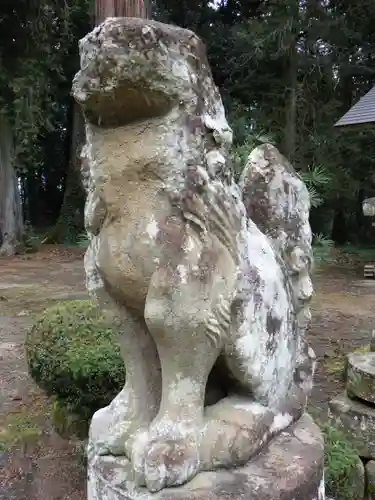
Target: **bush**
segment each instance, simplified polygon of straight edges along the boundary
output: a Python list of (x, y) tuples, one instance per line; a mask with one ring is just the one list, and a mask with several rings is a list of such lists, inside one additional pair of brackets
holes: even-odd
[(107, 405), (122, 388), (125, 380), (125, 371), (116, 336), (109, 327), (104, 315), (91, 301), (68, 301), (47, 309), (37, 318), (27, 337), (26, 344), (26, 353), (30, 374), (37, 384), (46, 391), (48, 395), (54, 396), (71, 411), (88, 418), (98, 409)]
[(60, 436), (66, 439), (73, 439), (84, 440), (88, 437), (89, 431), (89, 423), (92, 416), (92, 410), (83, 411), (81, 410), (79, 414), (64, 400), (56, 398), (53, 402), (51, 416), (52, 423), (55, 430)]

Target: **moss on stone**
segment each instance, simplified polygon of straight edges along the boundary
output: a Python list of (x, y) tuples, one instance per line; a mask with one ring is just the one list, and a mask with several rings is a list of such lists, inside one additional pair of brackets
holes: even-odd
[[(340, 355), (336, 357), (332, 357), (328, 358), (325, 362), (325, 368), (328, 373), (334, 375), (341, 375), (342, 380), (346, 381), (347, 365), (347, 356), (343, 355)], [(370, 352), (370, 345), (365, 345), (358, 348), (353, 351), (353, 352), (358, 354), (362, 353), (364, 354)]]

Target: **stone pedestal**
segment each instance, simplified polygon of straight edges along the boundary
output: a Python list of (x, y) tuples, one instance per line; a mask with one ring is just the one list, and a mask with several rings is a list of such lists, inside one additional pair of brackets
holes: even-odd
[(366, 465), (367, 489), (368, 487), (368, 500), (374, 500), (375, 498), (375, 461), (369, 461)]
[(306, 413), (298, 422), (275, 438), (260, 454), (244, 467), (231, 470), (222, 470), (201, 473), (183, 487), (165, 489), (158, 493), (150, 493), (144, 488), (137, 487), (132, 480), (132, 474), (130, 464), (126, 457), (98, 456), (93, 452), (89, 454), (88, 500), (222, 500), (293, 500), (297, 499), (310, 500), (324, 500), (324, 489), (323, 472), (324, 456), (323, 439), (319, 428)]
[(375, 392), (375, 352), (369, 352), (364, 354), (360, 353), (353, 353), (348, 356), (347, 369), (347, 378), (346, 383), (347, 391), (333, 399), (329, 404), (330, 412), (330, 419), (333, 424), (342, 430), (357, 449), (361, 457), (367, 459), (375, 459), (375, 411), (374, 404), (375, 400), (374, 396)]
[[(346, 391), (329, 402), (329, 417), (332, 425), (341, 430), (356, 449), (360, 457), (366, 465), (364, 474), (362, 465), (362, 472), (358, 475), (361, 484), (356, 485), (356, 494), (359, 499), (374, 499), (374, 485), (375, 434), (375, 351), (365, 353), (350, 353), (347, 358), (346, 383)], [(372, 339), (371, 350), (374, 343)], [(365, 485), (367, 491), (363, 492)]]
[(373, 404), (375, 403), (375, 352), (370, 352), (366, 353), (353, 353), (348, 355), (347, 374), (347, 390), (349, 394), (366, 402)]

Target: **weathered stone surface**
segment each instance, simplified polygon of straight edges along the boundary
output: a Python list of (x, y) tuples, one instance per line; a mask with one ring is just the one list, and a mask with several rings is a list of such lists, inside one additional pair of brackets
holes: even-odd
[(375, 199), (374, 197), (372, 198), (368, 198), (364, 200), (363, 199), (362, 206), (364, 216), (373, 217), (375, 216)]
[(127, 459), (120, 457), (102, 457), (95, 455), (89, 456), (89, 479), (88, 500), (145, 500), (149, 499), (158, 500), (258, 500), (324, 500), (324, 485), (322, 481), (324, 456), (323, 441), (320, 431), (309, 416), (304, 415), (297, 424), (282, 433), (271, 442), (269, 448), (266, 449), (250, 463), (243, 467), (231, 471), (203, 472), (183, 487), (164, 490), (155, 494), (148, 493), (146, 489), (137, 487), (132, 481), (132, 470)]
[[(312, 234), (309, 222), (309, 211), (310, 203), (308, 190), (301, 178), (287, 159), (271, 144), (262, 144), (253, 150), (249, 156), (248, 161), (241, 175), (240, 183), (243, 193), (243, 199), (248, 215), (270, 240), (273, 246), (284, 262), (292, 284), (300, 337), (300, 353), (309, 348), (305, 344), (305, 333), (311, 323), (311, 314), (309, 305), (313, 294), (313, 287), (310, 275), (312, 263)], [(312, 383), (312, 373), (304, 372), (306, 384)]]
[(359, 401), (350, 399), (345, 392), (329, 402), (329, 406), (330, 412), (329, 416), (332, 423), (334, 425), (345, 433), (348, 439), (355, 447), (361, 457), (367, 458), (371, 458), (375, 457), (375, 408)]
[(375, 500), (375, 461), (371, 460), (366, 464), (365, 470), (366, 470), (367, 491), (368, 493), (368, 499), (365, 500)]
[(375, 352), (370, 352), (366, 353), (352, 353), (347, 356), (347, 391), (349, 395), (353, 395), (363, 400), (371, 403), (375, 403)]
[(371, 334), (370, 349), (373, 352), (375, 352), (375, 330), (372, 330)]
[[(277, 176), (285, 191), (281, 198), (271, 198), (262, 179), (250, 176), (242, 182), (243, 192), (234, 182), (226, 158), (232, 137), (218, 89), (214, 85), (202, 41), (188, 30), (143, 19), (112, 18), (93, 30), (80, 43), (81, 69), (74, 79), (73, 95), (85, 112), (87, 142), (82, 154), (86, 193), (85, 223), (90, 243), (84, 260), (88, 290), (112, 315), (119, 331), (127, 378), (125, 387), (110, 405), (93, 415), (89, 442), (94, 454), (127, 456), (137, 482), (153, 492), (186, 483), (203, 471), (244, 465), (302, 415), (311, 386), (316, 355), (300, 341), (306, 325), (298, 315), (307, 309), (312, 290), (309, 275), (311, 252), (311, 231), (308, 224), (309, 203), (303, 183), (289, 168)], [(278, 246), (274, 237), (250, 219), (242, 196), (249, 184), (258, 185), (257, 203), (270, 203), (283, 227), (283, 238)], [(258, 457), (255, 462), (274, 471), (280, 454), (277, 447), (272, 467)], [(114, 465), (113, 458), (99, 460)], [(204, 409), (205, 398), (212, 404)], [(210, 397), (206, 398), (207, 379)], [(304, 464), (297, 465), (302, 475)], [(316, 490), (316, 482), (308, 485)]]
[(291, 276), (291, 281), (295, 289), (295, 296), (298, 301), (301, 310), (306, 309), (305, 314), (309, 320), (310, 316), (308, 305), (313, 293), (313, 289), (310, 274), (312, 259), (312, 251), (311, 247), (312, 235), (309, 220), (309, 211), (310, 203), (308, 190), (301, 178), (287, 159), (271, 144), (263, 144), (252, 151), (240, 180), (240, 185), (243, 190), (243, 197), (248, 215), (270, 239), (273, 245), (284, 261)]
[(362, 461), (358, 456), (358, 461), (356, 465), (355, 470), (352, 471), (351, 476), (351, 482), (350, 491), (348, 491), (349, 496), (351, 494), (353, 499), (363, 500), (361, 499), (368, 500), (365, 498), (366, 486), (366, 479), (365, 468)]

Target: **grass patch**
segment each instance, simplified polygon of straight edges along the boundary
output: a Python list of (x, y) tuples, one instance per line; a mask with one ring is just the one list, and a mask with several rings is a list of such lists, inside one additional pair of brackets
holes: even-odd
[(35, 416), (29, 414), (25, 409), (25, 413), (14, 413), (7, 415), (0, 431), (0, 451), (6, 451), (18, 444), (25, 444), (37, 442), (42, 432), (40, 427), (35, 420)]
[(324, 460), (325, 476), (326, 494), (336, 500), (358, 500), (358, 489), (364, 486), (359, 483), (364, 480), (364, 476), (361, 477), (361, 472), (359, 469), (361, 466), (361, 461), (357, 451), (347, 438), (343, 432), (321, 418), (326, 417), (326, 413), (322, 414), (314, 407), (309, 407), (307, 410), (321, 430), (324, 438)]
[(375, 246), (364, 246), (346, 245), (338, 247), (333, 245), (331, 240), (319, 239), (314, 242), (313, 251), (315, 266), (318, 270), (328, 265), (350, 267), (354, 268), (362, 266), (367, 263), (375, 262)]
[(327, 493), (332, 496), (337, 500), (357, 500), (358, 496), (358, 468), (360, 464), (360, 459), (355, 449), (347, 439), (344, 434), (337, 429), (327, 424), (320, 425), (324, 436), (325, 446), (325, 477)]

